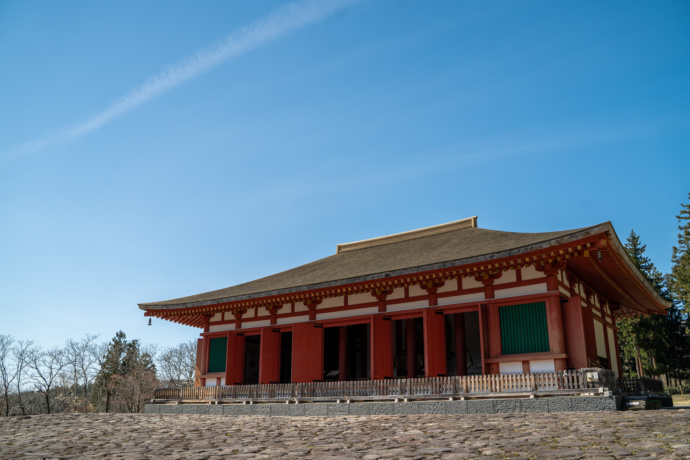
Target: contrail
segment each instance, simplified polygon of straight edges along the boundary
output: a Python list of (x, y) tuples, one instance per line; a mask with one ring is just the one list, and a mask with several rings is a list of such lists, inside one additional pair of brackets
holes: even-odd
[(216, 45), (206, 48), (183, 60), (164, 69), (158, 74), (113, 103), (107, 108), (85, 121), (51, 135), (22, 144), (12, 148), (10, 156), (34, 153), (50, 146), (74, 140), (100, 128), (120, 116), (150, 100), (167, 92), (183, 83), (207, 72), (229, 59), (238, 57), (258, 47), (289, 33), (325, 19), (361, 0), (306, 0), (287, 5), (275, 10), (266, 17), (231, 34)]

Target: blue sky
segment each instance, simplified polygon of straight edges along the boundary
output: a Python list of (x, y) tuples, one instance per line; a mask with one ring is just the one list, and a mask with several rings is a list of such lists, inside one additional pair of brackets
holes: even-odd
[(647, 253), (662, 271), (668, 271), (677, 233), (675, 216), (690, 192), (690, 4), (684, 1), (647, 2), (455, 1), (228, 2), (224, 1), (25, 2), (4, 0), (0, 5), (0, 333), (50, 346), (91, 333), (107, 341), (119, 330), (145, 342), (168, 346), (197, 337), (200, 331), (157, 320), (149, 328), (136, 303), (163, 300), (228, 287), (333, 254), (337, 244), (478, 216), (479, 227), (508, 231), (535, 232), (577, 228), (611, 220), (622, 241), (633, 228), (647, 245)]

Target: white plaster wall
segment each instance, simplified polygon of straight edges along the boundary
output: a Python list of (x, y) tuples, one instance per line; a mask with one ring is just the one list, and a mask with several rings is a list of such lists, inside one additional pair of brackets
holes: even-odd
[(559, 286), (559, 292), (565, 296), (568, 297), (570, 296), (570, 291), (565, 288), (561, 286)]
[(404, 298), (405, 292), (405, 291), (404, 287), (399, 287), (395, 289), (394, 290), (387, 298), (389, 300), (399, 299)]
[(213, 332), (226, 331), (233, 330), (235, 329), (235, 325), (233, 322), (232, 324), (212, 325), (209, 326), (209, 332)]
[(399, 304), (387, 305), (387, 311), (393, 312), (394, 311), (401, 311), (413, 309), (420, 308), (428, 307), (428, 300), (417, 301), (404, 303)]
[(480, 282), (475, 280), (474, 277), (471, 276), (469, 277), (462, 278), (462, 289), (467, 289), (480, 288), (484, 285)]
[(454, 278), (449, 280), (445, 281), (444, 285), (441, 287), (437, 289), (437, 293), (440, 293), (453, 291), (457, 290), (457, 282)]
[(210, 322), (215, 322), (222, 321), (222, 311), (221, 313), (217, 313), (213, 315), (210, 319)]
[(309, 321), (309, 316), (307, 315), (302, 315), (300, 316), (289, 317), (283, 318), (277, 318), (276, 325), (291, 324), (296, 323), (305, 322)]
[(483, 292), (479, 293), (475, 293), (471, 294), (448, 297), (438, 298), (438, 305), (449, 305), (458, 303), (478, 301), (484, 300), (484, 293)]
[(512, 269), (503, 272), (501, 277), (495, 280), (494, 283), (495, 285), (516, 282), (517, 278), (516, 271)]
[(335, 307), (344, 306), (344, 297), (331, 297), (333, 298), (329, 298), (323, 299), (323, 300), (321, 304), (317, 305), (317, 310), (321, 308), (330, 308)]
[(499, 374), (521, 374), (523, 371), (522, 362), (500, 362), (499, 365)]
[(502, 298), (516, 296), (533, 294), (546, 292), (546, 283), (540, 283), (540, 284), (521, 286), (513, 288), (503, 289), (495, 289), (494, 292), (495, 298)]
[(598, 356), (602, 357), (606, 357), (606, 352), (604, 332), (604, 326), (599, 322), (594, 320), (594, 327), (596, 342), (597, 352)]
[(601, 317), (601, 313), (595, 309), (593, 307), (592, 309), (592, 313), (593, 311), (594, 315)]
[(305, 312), (309, 311), (308, 307), (302, 302), (296, 302), (295, 305), (295, 312)]
[(409, 286), (409, 296), (413, 297), (414, 296), (419, 296), (428, 295), (427, 291), (423, 289), (418, 285), (411, 285), (413, 286)]
[(216, 385), (216, 378), (207, 378), (205, 382), (205, 386), (208, 387), (215, 387)]
[(261, 327), (269, 326), (270, 324), (270, 319), (265, 319), (267, 320), (260, 320), (248, 322), (243, 321), (242, 324), (242, 329), (247, 329)]
[(369, 293), (362, 293), (358, 294), (348, 295), (348, 305), (353, 305), (377, 301), (376, 298)]
[(529, 361), (530, 369), (530, 373), (541, 372), (555, 372), (555, 363), (553, 359), (549, 360), (535, 360)]
[(609, 347), (609, 351), (611, 358), (611, 364), (612, 370), (616, 373), (616, 377), (620, 375), (620, 371), (618, 367), (618, 363), (617, 356), (615, 348), (615, 343), (614, 332), (611, 328), (607, 328)]
[(225, 379), (223, 376), (221, 379), (221, 386), (224, 386), (225, 384)]
[(362, 308), (354, 310), (347, 310), (318, 314), (317, 312), (317, 320), (324, 320), (329, 319), (351, 317), (356, 316), (369, 315), (373, 314), (378, 313), (378, 307), (370, 307), (368, 308)]
[(527, 280), (546, 277), (543, 273), (544, 272), (539, 272), (533, 267), (535, 266), (530, 266), (526, 267), (521, 268), (521, 274), (522, 280)]

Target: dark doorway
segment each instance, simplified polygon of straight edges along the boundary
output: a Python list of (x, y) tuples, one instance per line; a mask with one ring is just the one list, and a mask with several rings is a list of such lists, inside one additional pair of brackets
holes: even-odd
[(371, 378), (370, 369), (370, 324), (360, 324), (356, 325), (347, 326), (347, 380), (362, 380)]
[(446, 339), (447, 375), (476, 375), (482, 373), (481, 350), (479, 331), (478, 312), (465, 312), (467, 313), (450, 314), (445, 316)]
[(339, 380), (339, 345), (340, 327), (329, 327), (324, 329), (324, 380), (326, 381)]
[(409, 319), (397, 320), (393, 321), (393, 356), (394, 376), (400, 378), (414, 378), (419, 376), (423, 377), (425, 372), (424, 365), (424, 351), (423, 328), (423, 322), (422, 318), (411, 318)]
[(290, 383), (292, 378), (292, 331), (282, 332), (281, 334), (280, 369), (280, 383)]
[(259, 380), (259, 366), (261, 335), (251, 335), (245, 337), (245, 361), (244, 384), (258, 384)]

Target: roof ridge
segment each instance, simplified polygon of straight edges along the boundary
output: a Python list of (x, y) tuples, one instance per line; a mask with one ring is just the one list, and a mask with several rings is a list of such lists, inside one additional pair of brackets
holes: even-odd
[(409, 231), (348, 243), (338, 244), (336, 253), (340, 253), (360, 249), (408, 240), (426, 236), (429, 236), (467, 228), (477, 228), (477, 215), (471, 217), (451, 222)]

